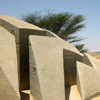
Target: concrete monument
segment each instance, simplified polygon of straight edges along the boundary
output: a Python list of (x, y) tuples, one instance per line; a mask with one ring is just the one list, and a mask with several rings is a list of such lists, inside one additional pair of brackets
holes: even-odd
[[(24, 90), (30, 90), (32, 95), (32, 98), (34, 98), (34, 100), (99, 100), (100, 98), (100, 61), (93, 57), (87, 54), (82, 54), (72, 45), (63, 40), (52, 32), (45, 29), (42, 29), (36, 26), (22, 21), (9, 16), (0, 16), (0, 65), (1, 63), (0, 70), (0, 100), (26, 100), (26, 96), (23, 99), (22, 95)], [(4, 91), (6, 91), (5, 93), (4, 95)], [(29, 100), (29, 98), (27, 98), (27, 100)]]

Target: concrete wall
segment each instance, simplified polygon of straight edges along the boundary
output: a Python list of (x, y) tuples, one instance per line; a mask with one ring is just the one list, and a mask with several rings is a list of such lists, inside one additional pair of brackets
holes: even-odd
[[(30, 77), (31, 77), (30, 80), (31, 88), (30, 88), (34, 97), (37, 99), (35, 100), (65, 100), (65, 92), (64, 81), (63, 58), (63, 49), (58, 46), (57, 43), (56, 38), (41, 36), (31, 36), (30, 39), (30, 50), (31, 48), (30, 55), (30, 72), (31, 70)], [(38, 94), (35, 94), (36, 93)]]
[[(94, 97), (95, 93), (100, 92), (100, 91), (98, 81), (95, 80), (96, 79), (100, 80), (100, 76), (99, 72), (100, 70), (99, 65), (100, 67), (100, 62), (97, 60), (86, 54), (84, 55), (79, 52), (75, 47), (63, 40), (59, 37), (53, 33), (47, 30), (43, 29), (40, 28), (36, 26), (16, 19), (8, 16), (0, 16), (0, 44), (1, 42), (0, 49), (0, 65), (1, 63), (0, 70), (0, 79), (3, 80), (0, 84), (2, 87), (0, 91), (0, 94), (3, 99), (3, 100), (7, 100), (6, 99), (3, 94), (2, 91), (6, 91), (7, 87), (9, 92), (5, 92), (9, 100), (16, 100), (13, 98), (17, 98), (15, 99), (18, 100), (20, 99), (19, 91), (21, 95), (21, 100), (25, 98), (24, 94), (21, 90), (31, 89), (32, 95), (35, 99), (36, 100), (65, 100), (65, 96), (66, 96), (66, 100), (71, 100), (74, 98), (70, 96), (75, 95), (73, 91), (77, 91), (76, 94), (76, 98), (80, 99), (80, 93), (82, 99), (88, 99), (88, 100), (92, 97)], [(85, 85), (86, 80), (85, 77), (90, 78), (91, 80), (86, 83), (89, 85)], [(93, 76), (95, 81), (94, 82), (91, 77), (92, 73), (95, 76)], [(93, 89), (93, 84), (95, 85), (96, 84)], [(79, 62), (78, 64), (75, 62)], [(28, 96), (27, 99), (29, 98)]]
[(25, 22), (19, 20), (9, 16), (0, 16), (0, 25), (6, 29), (6, 30), (10, 32), (10, 34), (11, 34), (15, 36), (17, 51), (18, 67), (19, 84), (19, 86), (20, 91), (23, 90), (29, 89), (30, 86), (29, 81), (29, 56), (28, 41), (28, 35), (31, 34), (35, 33), (35, 34), (40, 32), (40, 34), (43, 30), (38, 27), (34, 25), (29, 24)]
[(19, 95), (19, 86), (18, 82), (19, 84), (18, 76), (17, 61), (16, 45), (15, 41), (15, 37), (4, 28), (1, 25), (0, 27), (0, 99), (3, 100), (19, 100), (20, 96)]

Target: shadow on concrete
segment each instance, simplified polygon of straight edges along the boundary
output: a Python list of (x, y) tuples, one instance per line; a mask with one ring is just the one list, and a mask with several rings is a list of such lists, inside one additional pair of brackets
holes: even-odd
[(28, 93), (21, 92), (20, 95), (21, 93), (21, 100), (30, 100), (30, 97)]

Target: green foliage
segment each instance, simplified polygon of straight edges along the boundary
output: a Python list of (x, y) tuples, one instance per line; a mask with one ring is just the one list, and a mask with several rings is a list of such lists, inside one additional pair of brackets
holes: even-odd
[(82, 53), (86, 53), (88, 50), (83, 47), (86, 45), (82, 44), (77, 44), (75, 47)]
[(23, 17), (24, 21), (28, 22), (35, 25), (39, 26), (39, 27), (47, 29), (53, 32), (59, 36), (63, 39), (71, 43), (78, 42), (84, 39), (77, 37), (79, 36), (75, 36), (75, 34), (83, 28), (84, 28), (85, 25), (83, 23), (85, 19), (84, 18), (82, 15), (76, 15), (76, 16), (70, 13), (60, 13), (56, 14), (52, 13), (49, 13), (44, 16), (39, 15), (35, 14), (30, 14), (26, 16)]

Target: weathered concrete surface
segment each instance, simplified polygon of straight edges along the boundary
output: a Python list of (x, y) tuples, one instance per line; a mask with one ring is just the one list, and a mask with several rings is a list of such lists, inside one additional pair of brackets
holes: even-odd
[[(75, 58), (74, 59), (74, 62), (81, 57), (82, 57), (82, 53), (81, 55), (78, 50), (70, 44), (65, 41), (64, 41), (56, 35), (53, 33), (47, 30), (43, 29), (40, 28), (34, 25), (30, 24), (27, 23), (14, 18), (9, 16), (0, 16), (0, 25), (6, 28), (8, 31), (14, 35), (15, 35), (17, 48), (18, 65), (20, 67), (18, 68), (19, 74), (19, 82), (20, 80), (19, 84), (20, 90), (30, 89), (29, 88), (29, 60), (29, 43), (28, 39), (29, 35), (33, 35), (46, 36), (54, 37), (58, 39), (59, 39), (60, 43), (60, 46), (61, 44), (63, 49), (64, 47), (64, 61), (67, 59), (68, 60), (70, 59), (67, 57), (71, 56), (72, 57), (71, 59)], [(70, 77), (69, 80), (67, 77), (66, 83), (67, 81), (72, 79), (72, 81), (67, 84), (71, 84), (75, 83), (75, 78)], [(64, 65), (67, 66), (69, 66), (69, 64), (71, 64), (71, 62), (69, 63), (63, 62), (65, 63)], [(70, 76), (73, 71), (73, 65), (70, 66), (72, 66), (71, 69), (70, 74)], [(65, 70), (67, 70), (67, 67), (66, 68)], [(75, 76), (74, 73), (73, 76)], [(67, 74), (66, 76), (68, 76)]]
[(77, 76), (78, 80), (77, 81), (79, 90), (81, 94), (82, 100), (88, 100), (92, 99), (92, 98), (97, 96), (100, 95), (100, 75), (99, 77), (95, 69), (90, 66), (87, 65), (79, 62), (77, 62)]
[(4, 28), (1, 25), (0, 28), (0, 99), (3, 100), (19, 100), (20, 96), (19, 97), (19, 92), (18, 77), (17, 63), (17, 59), (16, 48), (15, 37), (11, 34)]
[(84, 56), (84, 55), (79, 52), (72, 44), (70, 44), (67, 42), (63, 40), (55, 34), (54, 33), (47, 30), (46, 31), (48, 32), (54, 36), (55, 36), (56, 39), (57, 37), (57, 43), (62, 49), (63, 47), (63, 58), (64, 66), (63, 64), (64, 68), (65, 83), (66, 87), (68, 85), (75, 85), (76, 83), (76, 61), (81, 61), (82, 63), (82, 60)]
[[(62, 59), (64, 64), (61, 65), (60, 64), (56, 64), (61, 66), (59, 68), (62, 66), (64, 66), (61, 68), (64, 68), (64, 73), (61, 73), (64, 75), (65, 83), (66, 87), (67, 85), (71, 85), (76, 84), (77, 80), (76, 82), (76, 61), (82, 61), (83, 59), (83, 55), (78, 52), (76, 48), (75, 48), (71, 45), (60, 39), (56, 37), (35, 36), (31, 36), (30, 39), (30, 79), (31, 89), (33, 96), (37, 99), (35, 100), (40, 100), (38, 99), (42, 98), (42, 94), (40, 93), (47, 93), (45, 92), (47, 91), (42, 92), (41, 89), (41, 85), (45, 86), (45, 89), (42, 90), (44, 90), (46, 89), (46, 85), (43, 85), (43, 82), (40, 81), (45, 79), (46, 78), (42, 79), (39, 78), (41, 78), (41, 74), (38, 74), (38, 70), (42, 70), (41, 69), (43, 65), (44, 72), (47, 69), (51, 70), (49, 68), (50, 65), (53, 66), (57, 66), (51, 64), (55, 64), (55, 59), (57, 60), (58, 59), (60, 52), (59, 54), (58, 49), (62, 54), (61, 56), (60, 54), (60, 59), (61, 58), (59, 61), (56, 61), (56, 63), (61, 62), (61, 60)], [(54, 69), (55, 67), (54, 68), (50, 67), (51, 68), (54, 70), (49, 72), (52, 74), (53, 71), (59, 74), (57, 75), (61, 75), (58, 73), (60, 73), (59, 71), (57, 72), (57, 69)], [(39, 72), (42, 72), (45, 77), (47, 77), (48, 76), (44, 74), (43, 70)], [(50, 83), (49, 80), (50, 79), (52, 79), (48, 77), (49, 79), (47, 79), (49, 83), (48, 83), (47, 87)], [(56, 73), (55, 75), (54, 73), (54, 75), (55, 81), (59, 76), (58, 76), (55, 78)], [(56, 82), (53, 80), (50, 82), (52, 82), (51, 84), (53, 84), (56, 88), (57, 86), (56, 84), (56, 87), (53, 83), (53, 81)], [(52, 90), (49, 91), (58, 91), (51, 88)], [(45, 64), (49, 66), (46, 68)], [(49, 55), (52, 53), (53, 53), (53, 55)], [(60, 85), (60, 87), (58, 86), (60, 88), (62, 87)], [(71, 50), (72, 48), (73, 50), (73, 51)], [(63, 81), (60, 79), (59, 79), (59, 80)], [(68, 96), (68, 94), (65, 95)], [(37, 64), (38, 62), (38, 66)], [(38, 67), (39, 65), (39, 69)], [(46, 95), (48, 94), (44, 94)], [(34, 80), (36, 81), (33, 81)]]
[[(86, 54), (85, 54), (84, 58), (89, 60), (87, 61), (90, 62), (90, 66), (94, 68), (97, 72), (98, 73), (100, 73), (100, 60), (95, 58), (95, 57), (90, 56), (92, 55)], [(84, 60), (84, 62), (85, 62), (85, 61)], [(99, 75), (100, 77), (100, 74)]]
[(7, 74), (6, 76), (4, 72), (1, 68), (0, 66), (0, 99), (3, 100), (20, 100), (20, 95), (19, 97), (18, 89), (15, 90), (15, 87), (14, 89), (11, 83), (10, 84), (10, 79), (7, 78)]
[(0, 16), (0, 24), (1, 26), (6, 28), (6, 30), (7, 30), (11, 33), (9, 34), (13, 34), (15, 36), (17, 51), (18, 64), (19, 68), (18, 66), (19, 80), (19, 84), (20, 90), (29, 89), (29, 60), (28, 45), (28, 35), (33, 32), (33, 33), (38, 31), (42, 31), (43, 30), (38, 27), (34, 25), (29, 24), (25, 22), (19, 20), (15, 18), (8, 16)]
[(35, 99), (36, 100), (65, 100), (64, 80), (63, 63), (63, 49), (59, 47), (56, 43), (58, 42), (56, 38), (49, 37), (37, 36), (31, 36), (30, 39), (30, 70), (30, 87), (33, 95)]
[(12, 34), (15, 36), (17, 51), (18, 65), (19, 81), (19, 85), (20, 91), (23, 90), (29, 89), (30, 86), (29, 83), (30, 85), (29, 80), (29, 51), (28, 40), (28, 36), (31, 34), (37, 35), (41, 35), (42, 32), (42, 35), (52, 35), (46, 32), (42, 29), (36, 26), (22, 21), (12, 17), (8, 16), (0, 16), (0, 25), (5, 28)]
[[(47, 30), (43, 29), (40, 28), (34, 25), (30, 24), (27, 23), (14, 18), (9, 16), (0, 16), (0, 25), (4, 27), (11, 33), (14, 35), (15, 35), (17, 48), (18, 63), (19, 69), (18, 67), (19, 73), (19, 82), (20, 80), (19, 84), (20, 90), (30, 89), (29, 88), (29, 83), (30, 85), (29, 80), (29, 48), (28, 43), (29, 43), (28, 39), (29, 35), (33, 35), (46, 36), (54, 37), (58, 39), (59, 39), (60, 43), (60, 46), (61, 44), (63, 49), (64, 47), (64, 61), (66, 60), (66, 57), (68, 61), (69, 58), (67, 57), (71, 56), (74, 57), (71, 59), (75, 58), (74, 61), (74, 62), (81, 57), (82, 57), (82, 53), (81, 55), (78, 50), (70, 44), (65, 41), (64, 41), (56, 35), (53, 33)], [(69, 79), (70, 79), (70, 80), (72, 79), (73, 81), (67, 84), (73, 84), (75, 79), (71, 77), (70, 78), (65, 78), (68, 79), (67, 81), (67, 83)], [(69, 64), (64, 62), (65, 63), (65, 66), (69, 66), (70, 63), (71, 65), (71, 61)], [(73, 65), (70, 66), (72, 66), (71, 69), (73, 68)], [(72, 71), (72, 69), (70, 73), (74, 72)], [(73, 75), (75, 76), (74, 73)], [(66, 76), (68, 76), (67, 74)]]
[[(7, 28), (9, 28), (9, 30), (11, 29), (15, 30), (13, 29), (30, 29), (42, 31), (42, 29), (36, 26), (23, 21), (17, 19), (10, 16), (0, 16), (0, 25), (2, 25), (6, 27)], [(11, 27), (11, 28), (10, 29), (10, 27)], [(26, 32), (26, 34), (27, 34), (27, 33)]]
[(36, 34), (43, 32), (43, 29), (40, 28), (36, 26), (22, 21), (12, 17), (8, 16), (0, 16), (0, 25), (6, 28), (9, 32), (15, 36), (17, 51), (18, 63), (19, 69), (18, 67), (19, 77), (19, 83), (20, 91), (25, 89), (29, 89), (29, 56), (28, 41), (28, 35), (30, 34), (34, 34), (32, 33)]
[[(0, 39), (1, 39), (0, 43), (3, 44), (3, 43), (8, 45), (0, 45), (0, 51), (1, 49), (0, 56), (1, 56), (0, 61), (1, 62), (0, 71), (1, 76), (0, 79), (3, 80), (0, 84), (2, 86), (1, 90), (4, 89), (3, 91), (6, 90), (6, 87), (12, 87), (7, 89), (10, 91), (6, 93), (7, 96), (12, 95), (12, 99), (16, 97), (16, 100), (20, 99), (19, 98), (19, 90), (21, 94), (21, 100), (27, 99), (28, 100), (29, 99), (29, 95), (22, 92), (22, 90), (29, 89), (31, 84), (32, 95), (35, 97), (36, 100), (42, 100), (40, 99), (46, 100), (50, 99), (51, 100), (64, 100), (65, 98), (65, 93), (64, 89), (65, 87), (68, 93), (69, 89), (70, 86), (70, 93), (66, 94), (67, 97), (69, 97), (68, 100), (72, 100), (77, 98), (77, 100), (80, 99), (80, 93), (81, 93), (82, 98), (91, 98), (91, 97), (91, 95), (95, 95), (96, 91), (100, 92), (99, 87), (97, 90), (98, 85), (98, 82), (100, 78), (100, 73), (99, 75), (100, 69), (100, 62), (94, 58), (86, 54), (84, 55), (80, 53), (79, 52), (75, 47), (63, 40), (53, 33), (47, 30), (43, 29), (40, 28), (36, 26), (16, 19), (8, 16), (0, 16)], [(97, 84), (95, 87), (91, 88), (86, 88), (85, 82), (87, 82), (85, 78), (83, 77), (87, 75), (91, 79), (87, 86), (91, 87), (94, 85), (92, 84)], [(30, 81), (29, 78), (29, 39), (30, 41)], [(83, 87), (78, 90), (82, 91), (80, 92), (77, 91), (77, 74), (78, 76), (78, 82), (80, 82), (80, 84), (78, 84), (78, 88)], [(76, 61), (82, 62), (78, 64), (79, 67), (76, 69), (77, 66)], [(6, 96), (5, 98), (1, 92), (1, 97), (5, 100)], [(98, 96), (92, 98), (94, 100), (100, 97)], [(17, 59), (16, 60), (16, 48), (17, 46)], [(92, 76), (97, 79), (92, 80), (91, 76)], [(17, 68), (17, 60), (18, 59), (18, 71)], [(7, 66), (7, 65), (10, 65), (9, 70)], [(34, 35), (29, 38), (29, 35)], [(16, 47), (15, 45), (15, 40), (16, 41)], [(18, 79), (19, 81), (19, 86), (18, 83)], [(11, 53), (8, 52), (11, 51)], [(3, 34), (6, 33), (8, 34)], [(65, 83), (64, 81), (65, 78)], [(4, 85), (2, 84), (5, 83)], [(11, 84), (14, 83), (16, 84)], [(93, 91), (92, 93), (90, 92)], [(16, 96), (17, 93), (17, 98)]]

